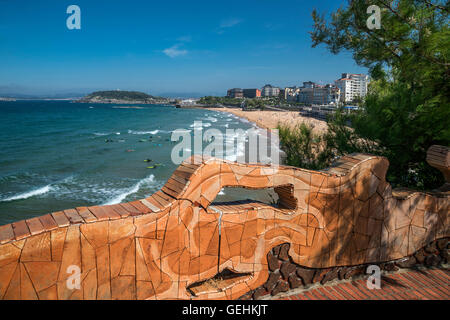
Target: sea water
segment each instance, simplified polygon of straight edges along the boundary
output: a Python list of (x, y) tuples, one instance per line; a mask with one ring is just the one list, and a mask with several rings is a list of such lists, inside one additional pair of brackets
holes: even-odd
[(84, 104), (67, 101), (35, 101), (0, 102), (0, 225), (74, 207), (120, 203), (145, 198), (160, 189), (178, 166), (171, 161), (171, 151), (175, 144), (171, 140), (171, 133), (177, 129), (193, 130), (194, 121), (202, 121), (204, 129), (215, 128), (224, 133), (226, 129), (247, 129), (253, 126), (230, 114), (202, 109), (178, 109), (172, 106), (158, 105), (149, 105), (129, 106), (108, 104)]

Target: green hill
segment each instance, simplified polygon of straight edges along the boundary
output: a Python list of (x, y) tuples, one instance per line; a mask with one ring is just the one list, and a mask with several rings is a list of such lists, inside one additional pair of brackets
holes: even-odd
[(82, 98), (77, 102), (93, 102), (116, 103), (124, 103), (128, 102), (133, 103), (154, 103), (160, 101), (167, 100), (167, 99), (150, 95), (142, 92), (134, 91), (128, 91), (113, 90), (109, 91), (97, 91), (90, 94)]
[(150, 99), (157, 98), (142, 92), (132, 91), (123, 91), (115, 90), (113, 91), (97, 91), (92, 93), (85, 97), (88, 98), (92, 98), (97, 97), (105, 99), (109, 99), (140, 100)]

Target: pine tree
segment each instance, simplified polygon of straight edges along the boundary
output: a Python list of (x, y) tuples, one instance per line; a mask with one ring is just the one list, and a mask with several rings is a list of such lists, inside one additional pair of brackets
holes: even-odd
[[(340, 122), (332, 122), (327, 137), (328, 147), (333, 149), (334, 154), (342, 154), (349, 150), (370, 152), (385, 156), (390, 160), (388, 179), (396, 186), (408, 186), (429, 189), (444, 183), (441, 174), (425, 162), (426, 150), (433, 144), (450, 145), (450, 78), (449, 59), (450, 43), (449, 16), (450, 6), (449, 1), (405, 0), (390, 1), (386, 0), (349, 0), (347, 7), (342, 7), (332, 14), (329, 21), (315, 10), (312, 14), (314, 23), (311, 35), (313, 47), (324, 44), (334, 55), (344, 50), (351, 52), (357, 64), (369, 68), (372, 79), (367, 96), (361, 103), (361, 110), (349, 117), (352, 128), (351, 132), (346, 132), (344, 127), (346, 122), (337, 117)], [(370, 29), (367, 24), (368, 17), (367, 8), (371, 5), (377, 5), (381, 10), (381, 29)]]

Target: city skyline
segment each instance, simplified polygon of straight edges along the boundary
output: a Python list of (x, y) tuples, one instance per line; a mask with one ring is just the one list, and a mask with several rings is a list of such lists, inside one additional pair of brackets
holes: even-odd
[[(202, 1), (187, 3), (179, 1), (169, 4), (130, 1), (126, 4), (79, 1), (75, 3), (47, 1), (26, 3), (19, 7), (10, 2), (0, 2), (0, 63), (2, 71), (0, 75), (0, 94), (47, 95), (83, 94), (98, 90), (135, 90), (157, 95), (186, 96), (223, 95), (227, 89), (233, 87), (261, 88), (268, 83), (282, 87), (297, 85), (305, 81), (313, 81), (320, 84), (332, 83), (342, 72), (368, 73), (367, 69), (357, 66), (349, 53), (334, 55), (327, 52), (325, 47), (311, 48), (311, 41), (308, 33), (312, 28), (311, 13), (314, 7), (329, 13), (339, 7), (343, 1), (320, 0), (312, 4), (306, 1), (283, 1), (272, 7), (270, 2), (248, 1), (244, 3), (233, 1), (225, 3), (213, 3)], [(81, 7), (81, 30), (69, 30), (66, 25), (67, 17), (66, 9), (71, 3)]]

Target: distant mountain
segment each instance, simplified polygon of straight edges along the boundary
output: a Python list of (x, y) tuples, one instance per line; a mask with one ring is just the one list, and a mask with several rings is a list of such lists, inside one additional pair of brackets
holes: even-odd
[(12, 98), (22, 100), (34, 100), (53, 99), (57, 100), (62, 99), (79, 99), (79, 98), (84, 96), (86, 94), (80, 93), (72, 93), (50, 94), (34, 94), (12, 93), (6, 93), (4, 94), (0, 93), (0, 96), (3, 97)]
[(90, 94), (75, 102), (86, 103), (116, 103), (139, 104), (169, 103), (169, 99), (166, 98), (153, 96), (142, 92), (132, 91), (128, 91), (115, 90), (111, 91), (97, 91)]

